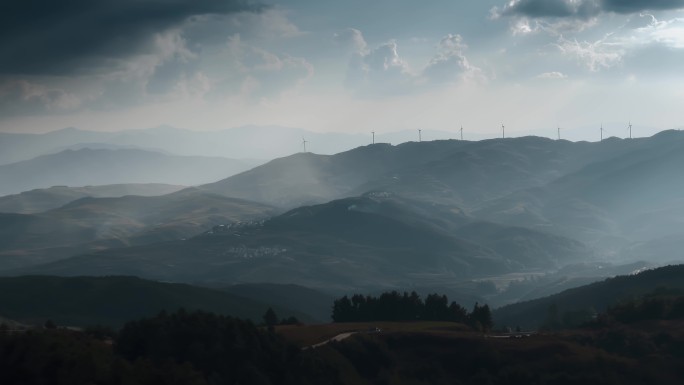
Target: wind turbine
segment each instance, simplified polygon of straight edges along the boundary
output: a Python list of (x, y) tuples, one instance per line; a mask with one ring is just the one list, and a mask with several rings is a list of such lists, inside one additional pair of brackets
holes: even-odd
[(603, 132), (604, 130), (602, 125), (601, 123), (600, 131), (601, 135), (600, 138), (601, 143), (603, 139)]
[(561, 128), (559, 127), (557, 128), (558, 134), (558, 140), (559, 140), (561, 139), (560, 134), (560, 132)]
[(506, 139), (505, 138), (505, 127), (503, 123), (502, 124), (502, 138)]
[(419, 137), (419, 142), (422, 142), (422, 129), (418, 129)]
[(374, 140), (375, 134), (375, 133), (376, 132), (372, 131), (372, 144), (375, 144), (375, 138)]
[(463, 140), (463, 127), (461, 124), (460, 133), (460, 138), (462, 142)]
[(629, 138), (632, 139), (632, 125), (630, 120), (628, 127), (629, 127)]
[(306, 150), (306, 143), (307, 145), (308, 141), (306, 141), (304, 137), (302, 137), (302, 141), (304, 153), (308, 152)]

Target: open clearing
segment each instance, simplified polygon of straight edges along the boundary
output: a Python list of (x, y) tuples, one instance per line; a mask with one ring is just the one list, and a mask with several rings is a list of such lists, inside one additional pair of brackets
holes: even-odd
[(465, 325), (451, 322), (364, 322), (362, 323), (340, 323), (309, 325), (288, 325), (276, 327), (276, 332), (289, 341), (301, 347), (312, 346), (328, 340), (345, 333), (377, 333), (376, 329), (380, 329), (380, 333), (402, 332), (451, 333), (471, 333), (472, 329)]

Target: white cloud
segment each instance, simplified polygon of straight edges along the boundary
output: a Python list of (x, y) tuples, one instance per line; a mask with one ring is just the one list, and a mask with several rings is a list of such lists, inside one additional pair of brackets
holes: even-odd
[(338, 44), (346, 49), (356, 53), (366, 53), (368, 47), (367, 43), (364, 38), (362, 33), (357, 29), (352, 28), (348, 28), (344, 30), (336, 33), (333, 36), (334, 41)]
[(536, 76), (537, 78), (542, 79), (565, 79), (569, 77), (565, 74), (561, 72), (554, 71), (552, 72), (548, 72), (542, 73)]
[(437, 45), (437, 51), (430, 60), (422, 69), (417, 71), (412, 69), (407, 60), (400, 56), (398, 42), (391, 40), (372, 49), (368, 48), (364, 37), (359, 30), (348, 30), (343, 34), (336, 34), (337, 40), (348, 43), (353, 42), (356, 49), (350, 60), (347, 73), (346, 84), (361, 96), (379, 96), (403, 94), (413, 92), (423, 92), (429, 87), (442, 86), (464, 81), (482, 81), (486, 79), (481, 69), (471, 64), (463, 52), (467, 47), (460, 35), (456, 34), (450, 34), (443, 37)]
[(407, 62), (399, 55), (397, 42), (392, 40), (373, 49), (357, 51), (353, 54), (348, 66), (346, 81), (347, 86), (366, 96), (376, 96), (407, 92), (416, 79)]
[(423, 71), (423, 76), (433, 82), (453, 82), (459, 80), (484, 80), (485, 78), (480, 68), (470, 64), (463, 51), (468, 47), (463, 42), (462, 36), (449, 34), (442, 39), (439, 44), (438, 52), (430, 61)]
[(11, 79), (0, 84), (0, 111), (5, 115), (19, 115), (27, 113), (46, 114), (56, 114), (70, 112), (80, 107), (83, 101), (73, 94), (63, 89), (57, 88), (51, 88), (44, 85), (26, 80)]
[(610, 68), (620, 63), (625, 53), (624, 49), (622, 46), (603, 39), (592, 42), (586, 41), (568, 40), (561, 36), (555, 46), (560, 50), (560, 52), (564, 55), (576, 58), (591, 71), (594, 72), (604, 69)]
[(243, 41), (238, 34), (230, 38), (227, 45), (230, 61), (226, 65), (226, 77), (218, 81), (216, 92), (212, 94), (214, 98), (221, 98), (227, 95), (238, 93), (247, 98), (265, 98), (276, 97), (283, 92), (299, 85), (311, 78), (314, 73), (314, 66), (303, 58), (294, 57), (286, 54), (278, 54), (253, 46)]
[(565, 56), (574, 58), (579, 61), (590, 70), (594, 72), (615, 67), (622, 64), (631, 64), (627, 61), (639, 61), (639, 55), (652, 53), (655, 49), (659, 52), (661, 65), (670, 61), (674, 66), (676, 59), (668, 58), (670, 54), (680, 59), (684, 49), (684, 19), (676, 18), (660, 22), (654, 15), (648, 14), (633, 15), (621, 26), (597, 40), (586, 40), (568, 39), (561, 35), (553, 45)]

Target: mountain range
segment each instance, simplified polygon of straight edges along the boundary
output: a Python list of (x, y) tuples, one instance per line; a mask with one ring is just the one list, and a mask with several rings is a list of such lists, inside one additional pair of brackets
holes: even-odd
[(225, 223), (257, 220), (269, 217), (277, 211), (266, 205), (211, 194), (193, 189), (187, 189), (162, 196), (127, 196), (116, 198), (81, 198), (59, 208), (36, 214), (18, 214), (0, 213), (0, 269), (24, 266), (55, 260), (90, 251), (180, 239), (201, 233), (216, 225)]
[(250, 169), (253, 164), (227, 158), (179, 156), (134, 149), (120, 149), (116, 150), (83, 148), (79, 150), (66, 150), (60, 153), (42, 156), (29, 160), (0, 166), (0, 178), (3, 182), (0, 186), (0, 195), (15, 194), (30, 190), (55, 186), (76, 186), (142, 183), (159, 183), (183, 185), (193, 185), (211, 182)]
[[(643, 260), (648, 267), (681, 260), (683, 199), (679, 199), (684, 134), (671, 130), (650, 138), (630, 139), (609, 138), (599, 143), (577, 142), (530, 137), (473, 142), (452, 140), (368, 145), (333, 155), (299, 153), (275, 160), (221, 180), (157, 197), (83, 198), (45, 212), (28, 215), (8, 214), (0, 222), (6, 230), (0, 245), (5, 275), (22, 274), (92, 275), (134, 275), (151, 279), (220, 286), (248, 283), (296, 284), (338, 292), (441, 287), (449, 290), (491, 282), (500, 291), (512, 277), (562, 272), (570, 266), (620, 266)], [(544, 287), (558, 289), (607, 275), (586, 270), (559, 284), (544, 282)], [(529, 298), (528, 294), (545, 292), (541, 286), (506, 298)], [(483, 292), (477, 295), (493, 291), (483, 285)]]
[(129, 195), (146, 196), (158, 196), (173, 193), (187, 187), (185, 186), (149, 183), (147, 184), (122, 184), (78, 187), (56, 186), (45, 189), (35, 189), (16, 194), (0, 197), (0, 212), (6, 213), (34, 214), (60, 207), (75, 200), (88, 197), (99, 198), (115, 198)]
[[(248, 126), (216, 131), (201, 131), (189, 130), (167, 126), (160, 126), (155, 128), (126, 130), (115, 132), (102, 132), (68, 128), (41, 134), (0, 133), (0, 165), (22, 161), (71, 149), (76, 150), (84, 148), (101, 149), (135, 149), (187, 156), (198, 156), (221, 157), (236, 159), (271, 159), (292, 154), (302, 150), (302, 138), (306, 137), (309, 142), (309, 149), (321, 153), (331, 154), (347, 150), (370, 142), (371, 134), (363, 135), (339, 133), (317, 133), (301, 129), (272, 126)], [(397, 143), (415, 139), (415, 132), (390, 134), (382, 137), (384, 141)]]
[(590, 260), (593, 255), (588, 248), (576, 241), (527, 229), (482, 222), (467, 216), (455, 208), (413, 201), (383, 193), (370, 193), (360, 197), (343, 199), (319, 205), (301, 207), (264, 221), (215, 226), (212, 230), (190, 239), (103, 251), (27, 268), (23, 273), (60, 275), (133, 275), (156, 280), (210, 284), (221, 282), (228, 284), (269, 282), (286, 284), (293, 283), (311, 287), (337, 291), (418, 285), (445, 285), (454, 280), (529, 269), (555, 269), (566, 261)]
[(629, 152), (638, 142), (619, 141), (614, 147), (607, 143), (577, 143), (533, 137), (502, 140), (487, 140), (478, 142), (456, 141), (411, 142), (395, 146), (384, 144), (369, 145), (334, 155), (319, 155), (311, 153), (301, 153), (278, 159), (227, 179), (201, 186), (205, 190), (228, 196), (245, 198), (287, 208), (357, 195), (370, 191), (389, 191), (414, 199), (457, 205), (468, 210), (481, 206), (483, 202), (504, 197), (516, 191), (543, 186), (594, 162), (605, 160)]

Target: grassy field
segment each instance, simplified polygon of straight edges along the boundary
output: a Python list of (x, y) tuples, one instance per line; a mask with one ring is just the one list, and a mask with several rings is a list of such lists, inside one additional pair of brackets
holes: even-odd
[(309, 346), (325, 341), (340, 334), (350, 332), (367, 332), (372, 333), (378, 327), (382, 333), (407, 332), (430, 333), (458, 333), (471, 332), (472, 329), (465, 325), (451, 322), (365, 322), (363, 323), (339, 323), (308, 325), (285, 325), (276, 327), (276, 332), (281, 335), (290, 342), (302, 347)]

